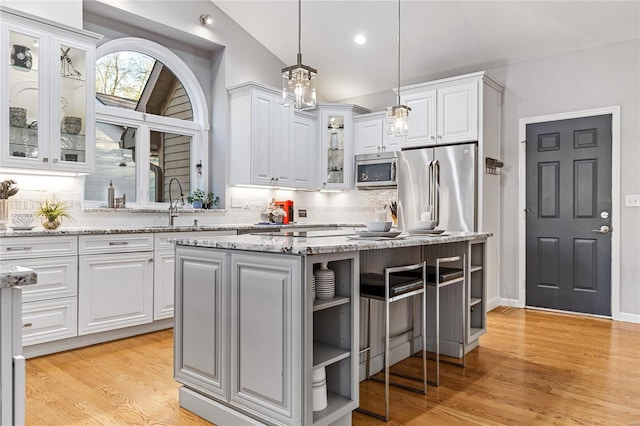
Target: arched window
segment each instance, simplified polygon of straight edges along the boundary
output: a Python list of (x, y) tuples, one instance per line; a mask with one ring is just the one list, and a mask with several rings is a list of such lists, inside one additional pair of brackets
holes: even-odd
[[(186, 64), (172, 52), (157, 43), (137, 38), (122, 38), (107, 42), (97, 49), (96, 74), (96, 172), (85, 178), (85, 200), (87, 204), (102, 205), (107, 202), (107, 188), (112, 180), (117, 196), (126, 195), (128, 206), (147, 207), (156, 203), (169, 203), (169, 183), (176, 178), (186, 197), (196, 189), (206, 190), (206, 177), (208, 173), (208, 114), (205, 96), (196, 78)], [(172, 197), (179, 195), (178, 185), (172, 184)]]

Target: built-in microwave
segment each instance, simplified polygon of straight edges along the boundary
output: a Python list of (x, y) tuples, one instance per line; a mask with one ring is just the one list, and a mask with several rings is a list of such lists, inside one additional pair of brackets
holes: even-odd
[(355, 186), (359, 189), (368, 189), (391, 188), (397, 186), (396, 176), (397, 156), (395, 152), (381, 152), (383, 153), (358, 155), (355, 156)]

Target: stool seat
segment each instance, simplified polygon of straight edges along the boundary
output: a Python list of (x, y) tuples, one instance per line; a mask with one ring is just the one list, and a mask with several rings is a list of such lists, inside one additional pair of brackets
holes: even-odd
[[(463, 277), (464, 273), (463, 269), (459, 268), (449, 267), (440, 267), (440, 278), (438, 282), (436, 275), (436, 267), (428, 265), (426, 269), (427, 277), (428, 284), (442, 283)], [(405, 272), (399, 272), (395, 275), (404, 276), (410, 276), (421, 280), (420, 271), (407, 271)]]
[[(411, 274), (403, 275), (400, 273), (389, 274), (389, 297), (394, 297), (403, 294), (424, 288), (423, 287), (422, 275), (419, 269), (416, 274)], [(385, 298), (385, 276), (382, 274), (368, 273), (360, 274), (360, 297)]]

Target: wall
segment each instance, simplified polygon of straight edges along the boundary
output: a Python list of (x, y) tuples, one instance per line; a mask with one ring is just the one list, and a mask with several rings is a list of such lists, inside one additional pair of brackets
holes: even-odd
[(1, 5), (7, 7), (37, 16), (43, 18), (60, 23), (78, 28), (83, 28), (82, 21), (82, 0), (62, 0), (58, 1), (44, 0), (2, 0)]
[(621, 241), (620, 278), (621, 283), (620, 296), (621, 319), (640, 321), (640, 244), (640, 209), (624, 207), (624, 194), (640, 194), (640, 175), (638, 164), (640, 157), (640, 131), (639, 127), (640, 107), (640, 41), (636, 40), (581, 51), (491, 70), (491, 74), (507, 86), (503, 98), (502, 147), (501, 152), (506, 172), (502, 177), (502, 242), (502, 269), (501, 296), (506, 299), (517, 298), (518, 241), (516, 237), (521, 213), (518, 209), (519, 182), (518, 175), (518, 151), (520, 147), (518, 129), (519, 119), (543, 115), (617, 105), (621, 105), (621, 140), (620, 167), (621, 185), (620, 226), (612, 232), (619, 232)]

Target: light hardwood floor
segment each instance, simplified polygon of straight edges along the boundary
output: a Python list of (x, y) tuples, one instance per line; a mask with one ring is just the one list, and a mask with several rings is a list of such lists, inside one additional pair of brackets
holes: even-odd
[[(426, 396), (391, 387), (391, 425), (486, 424), (490, 425), (605, 424), (640, 426), (640, 325), (585, 317), (519, 309), (499, 308), (488, 314), (489, 332), (481, 338), (481, 346), (469, 354), (466, 369), (442, 364), (440, 388), (430, 386)], [(172, 378), (172, 331), (163, 331), (63, 353), (27, 360), (27, 425), (204, 425), (211, 424), (178, 407), (177, 396), (178, 385)], [(356, 412), (353, 416), (353, 425), (380, 425), (385, 423)], [(364, 384), (366, 392), (378, 385)]]

